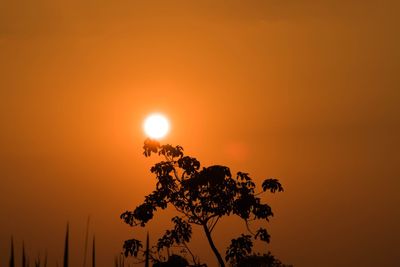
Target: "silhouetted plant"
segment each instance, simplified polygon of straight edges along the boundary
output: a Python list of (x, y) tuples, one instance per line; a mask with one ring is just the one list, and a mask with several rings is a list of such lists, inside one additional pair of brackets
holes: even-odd
[(69, 224), (67, 224), (66, 233), (65, 241), (64, 254), (63, 263), (63, 267), (68, 267), (69, 253)]
[(22, 267), (27, 267), (27, 262), (26, 258), (25, 245), (23, 241), (22, 246)]
[(93, 236), (92, 251), (92, 267), (96, 267), (96, 253), (95, 240), (95, 236)]
[(11, 267), (15, 267), (15, 261), (14, 248), (14, 244), (13, 237), (11, 237), (11, 250), (10, 255), (9, 266)]
[(168, 261), (164, 262), (155, 262), (153, 265), (153, 267), (185, 267), (189, 265), (188, 261), (184, 258), (178, 255), (172, 254), (171, 256), (170, 254)]
[(268, 254), (259, 255), (259, 254), (248, 255), (240, 259), (231, 261), (231, 265), (235, 267), (294, 267), (291, 265), (286, 265), (284, 264), (273, 256), (269, 251)]
[[(252, 253), (252, 239), (258, 239), (265, 242), (270, 242), (270, 236), (265, 228), (261, 228), (254, 232), (250, 228), (249, 221), (258, 220), (267, 220), (273, 215), (270, 205), (261, 202), (259, 195), (264, 192), (268, 191), (272, 193), (284, 191), (281, 185), (277, 179), (267, 179), (262, 184), (262, 191), (255, 193), (256, 185), (247, 173), (239, 172), (233, 177), (228, 167), (217, 165), (201, 168), (201, 164), (196, 158), (184, 155), (182, 146), (161, 145), (156, 141), (147, 139), (144, 144), (144, 155), (149, 158), (153, 153), (162, 156), (163, 160), (155, 164), (150, 170), (156, 177), (157, 182), (155, 190), (145, 198), (144, 202), (131, 211), (124, 212), (120, 217), (131, 226), (145, 226), (153, 217), (156, 210), (165, 208), (169, 205), (173, 206), (182, 216), (172, 218), (175, 228), (167, 231), (159, 240), (156, 248), (158, 253), (165, 248), (169, 256), (169, 249), (175, 246), (181, 247), (192, 255), (195, 265), (197, 261), (187, 245), (191, 238), (192, 230), (191, 225), (193, 224), (201, 226), (207, 238), (209, 244), (221, 267), (226, 265), (212, 238), (212, 233), (220, 218), (230, 215), (236, 215), (243, 219), (250, 233), (233, 240), (226, 253), (225, 260), (232, 262)], [(123, 247), (126, 256), (131, 255), (137, 257), (142, 247), (141, 241), (134, 239), (126, 240)]]
[(83, 267), (86, 267), (87, 252), (88, 248), (89, 232), (90, 221), (90, 217), (89, 215), (87, 221), (86, 226), (85, 241), (84, 248), (84, 252)]
[(147, 231), (146, 242), (145, 258), (145, 267), (149, 267), (150, 265), (149, 266), (150, 262), (150, 256), (149, 241), (149, 234)]
[(252, 251), (253, 243), (251, 239), (253, 237), (250, 235), (246, 235), (242, 234), (242, 236), (236, 239), (231, 239), (231, 243), (226, 252), (226, 256), (225, 258), (226, 260), (230, 260), (232, 262), (238, 262), (247, 257)]

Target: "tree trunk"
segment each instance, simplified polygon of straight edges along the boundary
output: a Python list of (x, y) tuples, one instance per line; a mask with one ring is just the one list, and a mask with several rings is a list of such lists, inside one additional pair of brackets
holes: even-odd
[(220, 267), (225, 267), (225, 263), (223, 259), (215, 245), (212, 239), (211, 234), (207, 226), (208, 225), (203, 225), (204, 230), (208, 241), (219, 263)]

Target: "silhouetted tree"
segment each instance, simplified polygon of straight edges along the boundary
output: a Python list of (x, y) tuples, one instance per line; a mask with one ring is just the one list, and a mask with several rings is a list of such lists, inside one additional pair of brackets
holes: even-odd
[[(166, 231), (165, 235), (159, 239), (156, 250), (168, 249), (176, 245), (183, 247), (194, 257), (187, 245), (191, 238), (193, 224), (201, 226), (205, 234), (209, 244), (218, 261), (220, 266), (225, 266), (225, 262), (219, 251), (215, 245), (212, 237), (212, 233), (221, 218), (232, 214), (240, 217), (246, 225), (249, 233), (233, 240), (226, 252), (225, 261), (237, 261), (251, 254), (253, 245), (252, 239), (257, 239), (269, 243), (270, 236), (265, 228), (260, 228), (254, 232), (250, 228), (249, 221), (260, 220), (268, 220), (273, 215), (270, 205), (261, 202), (260, 194), (267, 191), (273, 193), (283, 191), (281, 184), (275, 179), (266, 179), (262, 184), (261, 192), (255, 192), (256, 186), (249, 175), (243, 172), (239, 172), (233, 177), (229, 168), (225, 166), (216, 165), (202, 168), (200, 163), (196, 158), (184, 155), (182, 146), (161, 145), (156, 141), (147, 139), (144, 144), (144, 155), (149, 158), (153, 153), (162, 156), (163, 160), (155, 164), (150, 170), (156, 177), (157, 181), (155, 190), (145, 198), (144, 202), (133, 210), (124, 212), (120, 217), (131, 226), (145, 226), (153, 217), (156, 209), (165, 209), (170, 204), (180, 213), (180, 217), (176, 217), (172, 219), (175, 225), (174, 229)], [(137, 256), (142, 247), (141, 240), (131, 239), (124, 242), (124, 249), (125, 255)]]

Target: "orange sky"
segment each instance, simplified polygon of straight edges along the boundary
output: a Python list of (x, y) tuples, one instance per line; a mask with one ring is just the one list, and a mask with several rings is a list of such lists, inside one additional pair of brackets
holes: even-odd
[[(185, 151), (207, 164), (229, 165), (232, 170), (249, 172), (259, 182), (270, 176), (279, 178), (286, 189), (284, 193), (269, 197), (275, 215), (268, 227), (272, 236), (271, 251), (283, 261), (298, 266), (396, 266), (398, 259), (400, 212), (400, 168), (400, 116), (400, 55), (399, 4), (395, 1), (128, 1), (4, 1), (0, 2), (0, 213), (0, 266), (6, 266), (10, 235), (14, 234), (18, 247), (24, 239), (32, 258), (48, 249), (51, 266), (62, 256), (65, 225), (68, 220), (71, 225), (72, 263), (81, 264), (86, 220), (89, 213), (98, 244), (99, 267), (111, 266), (114, 256), (121, 251), (122, 241), (131, 237), (131, 229), (119, 219), (120, 212), (136, 207), (154, 185), (148, 171), (154, 160), (142, 157), (143, 134), (141, 124), (147, 113), (160, 110), (170, 117), (173, 129), (164, 142), (183, 145)], [(222, 252), (237, 233), (224, 221), (215, 237)], [(205, 239), (199, 234), (193, 245), (197, 254), (214, 266), (211, 250), (204, 249)], [(169, 226), (169, 218), (162, 212), (150, 226), (153, 239)]]

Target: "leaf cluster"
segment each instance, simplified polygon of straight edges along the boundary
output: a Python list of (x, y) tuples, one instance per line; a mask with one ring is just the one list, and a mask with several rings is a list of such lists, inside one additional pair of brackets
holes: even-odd
[(284, 264), (278, 259), (269, 252), (268, 253), (260, 254), (254, 254), (248, 255), (236, 261), (231, 261), (231, 265), (234, 267), (252, 267), (256, 266), (275, 267), (293, 267), (292, 265), (288, 265)]
[(160, 251), (166, 248), (170, 248), (175, 244), (180, 245), (189, 242), (192, 234), (192, 229), (191, 225), (178, 216), (172, 218), (172, 222), (173, 221), (175, 225), (174, 229), (170, 230), (167, 230), (165, 234), (158, 240), (157, 247), (157, 251)]

